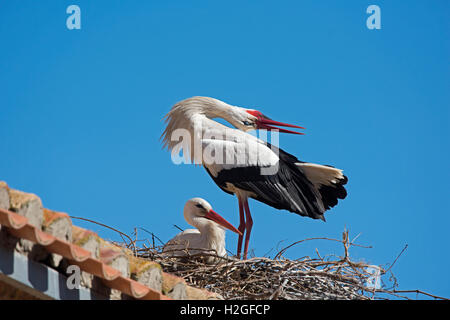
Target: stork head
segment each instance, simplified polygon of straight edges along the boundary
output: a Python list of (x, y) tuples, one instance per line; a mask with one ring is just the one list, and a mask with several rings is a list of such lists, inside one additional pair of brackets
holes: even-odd
[(248, 109), (236, 107), (232, 115), (233, 116), (232, 123), (235, 127), (243, 131), (255, 130), (256, 129), (273, 130), (277, 130), (280, 132), (286, 133), (303, 135), (304, 133), (294, 131), (276, 127), (277, 126), (289, 127), (293, 128), (306, 129), (303, 127), (299, 126), (276, 121), (273, 120), (263, 114), (259, 110)]
[(201, 198), (192, 198), (186, 202), (184, 209), (184, 216), (187, 222), (195, 227), (199, 224), (204, 223), (208, 220), (213, 222), (224, 228), (228, 229), (240, 235), (242, 233), (234, 227), (234, 226), (213, 210), (211, 205), (205, 200)]

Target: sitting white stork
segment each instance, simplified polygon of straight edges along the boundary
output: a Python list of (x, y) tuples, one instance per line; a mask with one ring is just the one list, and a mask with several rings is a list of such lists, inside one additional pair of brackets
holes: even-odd
[[(248, 204), (248, 197), (253, 198), (278, 209), (283, 209), (315, 219), (321, 219), (325, 221), (324, 212), (337, 204), (339, 199), (343, 199), (348, 195), (344, 186), (347, 182), (347, 177), (343, 175), (342, 170), (333, 167), (300, 161), (294, 156), (245, 132), (256, 129), (275, 130), (286, 133), (303, 134), (298, 132), (275, 127), (274, 125), (305, 129), (301, 127), (271, 120), (259, 111), (230, 105), (217, 99), (206, 97), (192, 97), (175, 104), (166, 116), (167, 125), (163, 134), (164, 146), (174, 153), (183, 150), (183, 154), (196, 164), (202, 164), (216, 184), (225, 192), (236, 195), (239, 201), (240, 223), (238, 229), (243, 235), (246, 230), (244, 253), (244, 259), (247, 258), (249, 240), (253, 222)], [(215, 118), (223, 118), (236, 128), (230, 128), (213, 120)], [(236, 256), (240, 257), (243, 238), (240, 234)], [(190, 140), (180, 144), (179, 140), (183, 135), (183, 131), (188, 133)]]
[(170, 256), (183, 256), (201, 254), (207, 256), (206, 262), (211, 263), (218, 260), (215, 256), (226, 257), (225, 240), (225, 228), (237, 233), (242, 234), (237, 229), (212, 209), (211, 205), (205, 200), (201, 198), (192, 198), (186, 202), (183, 212), (185, 220), (197, 229), (187, 229), (177, 235), (164, 246), (163, 251)]

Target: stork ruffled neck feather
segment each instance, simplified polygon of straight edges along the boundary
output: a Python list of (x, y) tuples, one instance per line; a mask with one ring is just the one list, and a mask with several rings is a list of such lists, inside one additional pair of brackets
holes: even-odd
[[(189, 132), (190, 138), (189, 150), (183, 150), (183, 152), (187, 151), (187, 155), (189, 160), (197, 164), (202, 164), (201, 159), (194, 158), (194, 144), (200, 141), (206, 132), (212, 129), (235, 130), (210, 119), (221, 118), (227, 121), (233, 126), (243, 132), (255, 129), (252, 126), (243, 124), (250, 118), (257, 118), (247, 112), (247, 109), (231, 105), (217, 99), (198, 96), (189, 98), (176, 103), (164, 118), (167, 125), (161, 137), (163, 141), (163, 147), (172, 150), (179, 144), (179, 141), (173, 138), (175, 130), (185, 130)], [(179, 131), (181, 135), (183, 131)]]

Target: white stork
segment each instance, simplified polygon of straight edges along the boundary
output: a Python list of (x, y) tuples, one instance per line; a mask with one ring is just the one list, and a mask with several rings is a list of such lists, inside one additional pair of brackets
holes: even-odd
[[(241, 233), (238, 240), (237, 257), (241, 256), (243, 236), (245, 231), (244, 259), (247, 258), (249, 241), (253, 222), (248, 204), (248, 197), (253, 198), (278, 209), (283, 209), (315, 219), (321, 219), (325, 221), (324, 212), (337, 204), (339, 199), (344, 199), (347, 194), (344, 186), (347, 182), (347, 177), (343, 175), (342, 170), (333, 167), (300, 161), (294, 156), (245, 132), (256, 129), (275, 130), (286, 133), (302, 134), (298, 132), (275, 127), (274, 125), (305, 129), (301, 127), (271, 120), (259, 111), (230, 105), (217, 99), (206, 97), (192, 97), (176, 103), (165, 117), (167, 125), (162, 135), (164, 146), (173, 152), (183, 149), (183, 154), (196, 164), (202, 164), (215, 183), (225, 192), (236, 195), (239, 203), (240, 223), (238, 229)], [(180, 147), (180, 133), (177, 129), (188, 133), (191, 140)], [(211, 119), (222, 118), (236, 128), (230, 128)]]
[(225, 241), (225, 228), (240, 234), (238, 230), (212, 209), (211, 205), (205, 200), (201, 198), (192, 198), (186, 202), (183, 212), (185, 220), (197, 229), (189, 229), (185, 230), (166, 243), (162, 251), (171, 256), (183, 256), (201, 253), (212, 254), (205, 261), (212, 262), (216, 261), (214, 254), (221, 257), (226, 256)]

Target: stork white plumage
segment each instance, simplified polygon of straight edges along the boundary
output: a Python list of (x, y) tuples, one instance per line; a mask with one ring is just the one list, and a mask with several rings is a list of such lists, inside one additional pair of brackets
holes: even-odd
[(186, 202), (183, 212), (185, 220), (197, 229), (187, 229), (177, 235), (164, 246), (163, 251), (172, 256), (178, 256), (194, 255), (200, 253), (204, 253), (212, 255), (204, 259), (208, 262), (215, 262), (214, 254), (221, 257), (226, 256), (225, 241), (225, 228), (240, 234), (238, 230), (212, 209), (211, 205), (205, 200), (201, 198), (192, 198)]
[[(259, 111), (230, 105), (217, 99), (206, 97), (193, 97), (176, 103), (165, 117), (167, 124), (163, 135), (164, 146), (176, 153), (183, 149), (183, 154), (194, 163), (202, 164), (216, 184), (225, 192), (236, 195), (239, 203), (240, 223), (238, 229), (241, 233), (238, 241), (237, 254), (240, 258), (244, 231), (245, 233), (244, 259), (247, 258), (249, 241), (253, 223), (248, 203), (248, 197), (253, 198), (278, 209), (283, 209), (311, 218), (324, 220), (324, 212), (337, 204), (338, 199), (344, 199), (347, 193), (344, 186), (347, 182), (347, 177), (343, 175), (342, 170), (329, 166), (314, 164), (301, 161), (294, 156), (247, 133), (248, 130), (262, 129), (294, 134), (303, 134), (298, 132), (276, 127), (281, 126), (304, 129), (305, 128), (271, 120)], [(213, 120), (215, 118), (222, 118), (236, 128), (231, 128)], [(188, 141), (178, 141), (182, 135), (187, 132)]]

